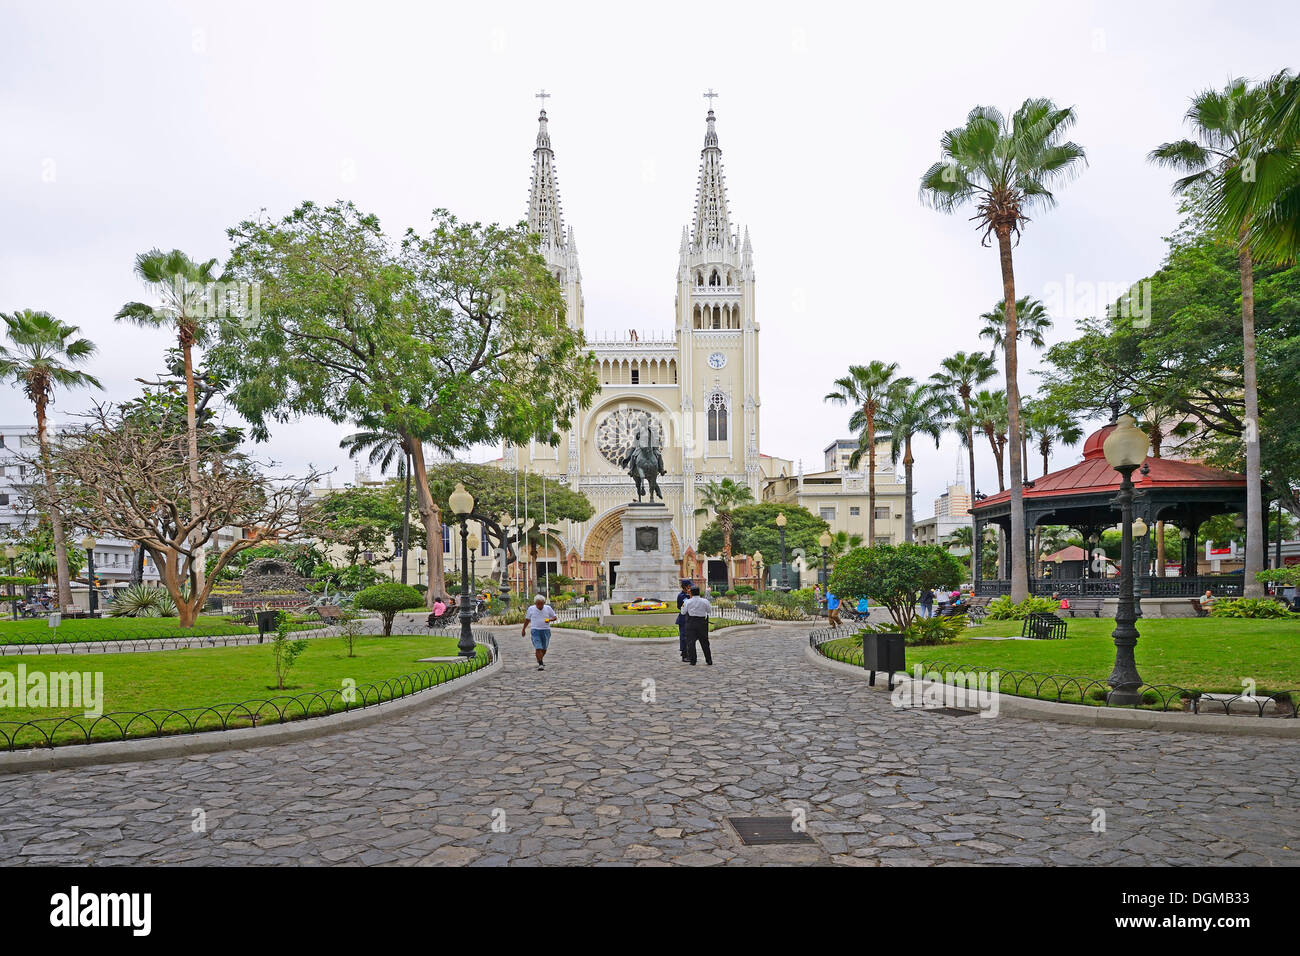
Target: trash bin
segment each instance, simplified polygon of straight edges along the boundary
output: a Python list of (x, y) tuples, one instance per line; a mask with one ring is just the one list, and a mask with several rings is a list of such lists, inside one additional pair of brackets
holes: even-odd
[(259, 644), (263, 642), (265, 635), (276, 630), (279, 611), (273, 610), (263, 610), (256, 612), (256, 616), (259, 638)]
[(888, 683), (891, 690), (893, 673), (905, 671), (905, 640), (903, 634), (865, 634), (863, 638), (864, 668), (870, 671), (869, 683), (874, 685), (876, 671), (886, 672), (888, 676)]

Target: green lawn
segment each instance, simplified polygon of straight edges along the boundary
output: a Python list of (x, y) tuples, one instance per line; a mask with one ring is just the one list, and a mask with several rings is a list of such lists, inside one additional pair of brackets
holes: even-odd
[[(345, 708), (338, 694), (347, 678), (355, 682), (356, 704), (394, 698), (464, 673), (461, 666), (419, 662), (419, 658), (456, 655), (457, 637), (372, 637), (357, 638), (355, 657), (349, 659), (342, 639), (311, 640), (289, 675), (285, 690), (277, 690), (270, 645), (95, 655), (28, 655), (0, 658), (0, 672), (16, 673), (21, 663), (29, 674), (66, 671), (103, 673), (104, 714), (147, 712), (170, 733), (185, 732), (194, 721), (199, 729), (216, 729), (233, 708), (217, 706), (295, 696), (323, 695), (286, 709), (284, 720)], [(56, 743), (84, 740), (84, 728), (91, 727), (93, 739), (120, 739), (125, 732), (109, 720), (83, 717), (84, 708), (4, 708), (0, 710), (0, 749), (15, 735), (15, 747), (39, 744), (41, 735), (30, 729), (19, 731), (12, 725), (38, 719), (47, 730), (54, 722), (49, 718), (74, 717), (74, 724), (56, 734)], [(254, 710), (259, 724), (280, 721), (278, 709), (254, 703), (227, 721), (230, 726), (251, 726)], [(148, 736), (155, 730), (153, 721), (136, 719), (125, 731), (126, 736)], [(427, 677), (374, 687), (377, 682), (421, 673)], [(166, 718), (169, 711), (207, 707), (210, 711)], [(488, 649), (480, 645), (476, 666), (488, 663)]]
[[(1245, 677), (1255, 681), (1258, 691), (1267, 694), (1300, 689), (1300, 622), (1290, 620), (1141, 619), (1135, 655), (1140, 675), (1148, 685), (1172, 684), (1192, 691), (1241, 693)], [(908, 669), (923, 661), (941, 661), (967, 668), (993, 668), (1105, 680), (1113, 668), (1115, 651), (1111, 635), (1115, 622), (1109, 619), (1083, 618), (1068, 620), (1068, 637), (1063, 640), (1010, 641), (981, 641), (965, 636), (951, 645), (907, 647)], [(1019, 635), (1022, 622), (1000, 621), (967, 630), (966, 635), (993, 636)], [(826, 645), (829, 655), (861, 663), (861, 651), (842, 640)], [(1033, 695), (1032, 688), (1022, 688), (1021, 693)], [(1054, 687), (1045, 696), (1056, 697)]]
[[(49, 627), (46, 619), (0, 620), (0, 644), (23, 644), (142, 639), (154, 637), (221, 636), (257, 633), (257, 627), (236, 623), (223, 615), (200, 616), (193, 629), (180, 628), (178, 618), (111, 618), (63, 620), (57, 628)], [(321, 626), (318, 619), (295, 624), (295, 630)]]
[[(583, 619), (578, 621), (558, 622), (552, 627), (567, 629), (578, 629), (600, 633), (610, 633), (620, 637), (639, 638), (665, 638), (678, 636), (678, 628), (674, 625), (619, 625), (603, 624), (595, 619)], [(709, 619), (709, 628), (711, 632), (720, 628), (737, 625), (745, 622), (729, 620)]]

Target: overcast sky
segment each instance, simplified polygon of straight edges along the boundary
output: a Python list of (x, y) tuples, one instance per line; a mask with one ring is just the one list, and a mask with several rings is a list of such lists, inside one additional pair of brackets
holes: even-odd
[[(848, 364), (883, 359), (922, 379), (950, 352), (979, 348), (978, 319), (1001, 296), (997, 259), (963, 215), (942, 216), (917, 201), (918, 176), (937, 158), (939, 137), (978, 103), (1010, 110), (1028, 96), (1045, 96), (1079, 111), (1072, 137), (1086, 148), (1090, 166), (1058, 192), (1059, 208), (1035, 216), (1015, 253), (1019, 293), (1041, 296), (1072, 281), (1080, 297), (1058, 313), (1053, 341), (1070, 336), (1090, 285), (1129, 283), (1156, 269), (1176, 216), (1169, 174), (1144, 162), (1149, 148), (1182, 134), (1188, 96), (1240, 74), (1259, 79), (1295, 62), (1300, 20), (1295, 3), (793, 4), (329, 3), (73, 3), (0, 1), (0, 311), (39, 308), (80, 326), (101, 348), (93, 367), (113, 401), (136, 394), (135, 377), (156, 374), (169, 338), (111, 321), (120, 304), (145, 295), (130, 271), (135, 253), (157, 246), (225, 260), (227, 227), (263, 208), (277, 218), (304, 200), (352, 199), (394, 232), (423, 226), (438, 205), (470, 220), (515, 222), (524, 216), (540, 88), (546, 88), (566, 223), (578, 234), (589, 330), (671, 330), (679, 232), (691, 217), (708, 88), (713, 88), (733, 221), (750, 227), (755, 252), (763, 388), (761, 451), (819, 469), (825, 444), (846, 434), (847, 413), (820, 400)], [(339, 482), (352, 474), (336, 443), (347, 427), (308, 420), (274, 430), (268, 454), (292, 467), (340, 465)], [(951, 439), (918, 452), (916, 514), (924, 517), (957, 468), (960, 446)], [(32, 411), (17, 390), (0, 390), (0, 423), (28, 422)], [(991, 455), (980, 448), (978, 487), (997, 490)], [(87, 394), (59, 396), (60, 415), (86, 408)], [(1060, 450), (1053, 467), (1075, 461), (1078, 448)]]

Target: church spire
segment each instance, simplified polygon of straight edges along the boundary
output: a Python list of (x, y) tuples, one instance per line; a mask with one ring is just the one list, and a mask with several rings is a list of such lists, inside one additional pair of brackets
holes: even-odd
[(693, 233), (693, 244), (697, 249), (726, 248), (731, 247), (731, 232), (725, 192), (725, 181), (715, 124), (715, 115), (711, 105), (713, 97), (717, 95), (711, 90), (704, 95), (710, 98), (710, 106), (706, 119), (707, 128), (701, 159)]
[(565, 232), (563, 224), (554, 156), (549, 136), (547, 114), (544, 106), (545, 98), (551, 96), (543, 91), (538, 94), (544, 104), (539, 115), (539, 129), (533, 154), (534, 158), (527, 219), (530, 231), (540, 234), (543, 248), (563, 249), (565, 245)]

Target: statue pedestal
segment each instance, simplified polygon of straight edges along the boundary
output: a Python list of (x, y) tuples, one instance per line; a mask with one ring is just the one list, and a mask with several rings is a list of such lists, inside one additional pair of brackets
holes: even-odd
[(629, 504), (621, 516), (623, 552), (618, 566), (615, 586), (610, 600), (616, 603), (627, 603), (642, 598), (673, 602), (680, 588), (679, 567), (672, 557), (671, 544), (672, 512), (662, 503), (634, 503)]

